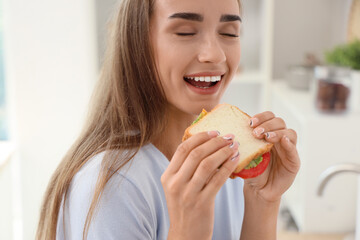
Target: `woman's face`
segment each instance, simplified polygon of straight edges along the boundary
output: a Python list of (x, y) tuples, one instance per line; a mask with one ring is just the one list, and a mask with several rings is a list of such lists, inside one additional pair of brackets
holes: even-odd
[(239, 37), (241, 25), (238, 0), (156, 0), (150, 26), (151, 40), (157, 67), (167, 100), (172, 108), (188, 114), (196, 115), (204, 108), (209, 110), (219, 103), (221, 97), (236, 71), (240, 60), (240, 41)]

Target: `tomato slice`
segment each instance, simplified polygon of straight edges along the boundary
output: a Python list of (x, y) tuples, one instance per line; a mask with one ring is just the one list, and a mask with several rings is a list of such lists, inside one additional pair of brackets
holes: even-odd
[(266, 169), (269, 164), (271, 156), (270, 152), (268, 152), (262, 155), (263, 159), (256, 167), (248, 169), (244, 169), (241, 171), (237, 173), (233, 173), (232, 175), (233, 177), (237, 176), (242, 178), (244, 179), (253, 178), (258, 176), (262, 174)]

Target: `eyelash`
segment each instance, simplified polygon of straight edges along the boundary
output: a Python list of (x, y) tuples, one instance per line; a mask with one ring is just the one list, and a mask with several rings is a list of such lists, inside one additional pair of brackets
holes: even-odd
[(181, 36), (192, 36), (196, 34), (194, 33), (176, 33), (176, 35)]
[[(176, 33), (176, 35), (181, 36), (193, 36), (197, 33)], [(224, 36), (236, 38), (240, 36), (237, 36), (239, 35), (226, 33), (222, 33), (220, 34)]]
[(239, 37), (238, 35), (234, 34), (222, 33), (221, 35), (225, 36), (232, 37), (236, 38)]

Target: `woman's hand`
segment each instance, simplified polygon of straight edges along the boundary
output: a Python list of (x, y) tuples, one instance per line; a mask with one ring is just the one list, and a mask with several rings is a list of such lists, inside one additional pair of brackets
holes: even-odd
[(245, 180), (245, 194), (247, 189), (254, 194), (267, 202), (274, 202), (279, 201), (283, 193), (291, 186), (300, 167), (300, 160), (296, 149), (297, 135), (295, 131), (291, 129), (287, 129), (284, 120), (275, 116), (272, 112), (264, 112), (251, 117), (250, 126), (254, 128), (254, 136), (258, 138), (264, 138), (269, 142), (274, 144), (274, 145), (271, 151), (272, 157), (271, 161), (266, 171), (261, 175), (255, 178)]
[(215, 198), (218, 192), (235, 169), (239, 159), (238, 144), (233, 142), (234, 136), (230, 134), (223, 137), (218, 137), (218, 132), (213, 131), (196, 134), (180, 144), (170, 162), (169, 166), (161, 177), (161, 181), (164, 189), (170, 220), (170, 226), (168, 239), (211, 239), (213, 231)]

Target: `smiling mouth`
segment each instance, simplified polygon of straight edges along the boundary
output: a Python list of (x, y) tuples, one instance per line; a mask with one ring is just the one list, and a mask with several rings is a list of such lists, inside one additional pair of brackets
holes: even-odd
[(192, 77), (184, 77), (184, 80), (193, 86), (198, 88), (205, 89), (210, 88), (214, 86), (222, 80), (223, 75), (218, 75), (220, 76), (210, 76)]

